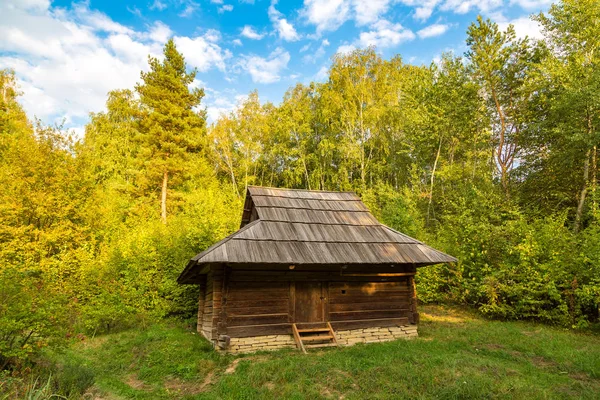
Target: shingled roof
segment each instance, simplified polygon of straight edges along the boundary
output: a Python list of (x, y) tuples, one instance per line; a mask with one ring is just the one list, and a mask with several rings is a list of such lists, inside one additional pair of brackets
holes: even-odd
[(241, 226), (239, 230), (191, 259), (187, 266), (178, 279), (179, 283), (189, 283), (189, 273), (204, 264), (226, 263), (231, 264), (331, 264), (338, 265), (361, 264), (409, 264), (420, 266), (457, 261), (455, 258), (434, 249), (417, 240), (379, 223), (356, 194), (352, 192), (336, 192), (270, 188), (250, 186), (247, 192)]

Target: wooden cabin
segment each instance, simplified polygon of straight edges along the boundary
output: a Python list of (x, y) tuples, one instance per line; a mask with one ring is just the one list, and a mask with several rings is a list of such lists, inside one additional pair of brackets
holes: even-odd
[(304, 351), (308, 348), (390, 340), (417, 336), (418, 317), (414, 279), (418, 267), (456, 261), (456, 259), (378, 222), (355, 193), (248, 187), (240, 229), (191, 259), (177, 281), (182, 284), (199, 284), (201, 289), (198, 311), (198, 330), (219, 349), (235, 352), (240, 352), (287, 347), (296, 347)]

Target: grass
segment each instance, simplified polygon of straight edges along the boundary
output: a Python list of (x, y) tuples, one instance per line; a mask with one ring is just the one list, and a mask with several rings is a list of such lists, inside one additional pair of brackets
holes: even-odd
[(531, 323), (489, 321), (461, 309), (436, 306), (420, 308), (422, 319), (419, 328), (419, 338), (411, 341), (398, 341), (311, 352), (307, 355), (291, 350), (235, 356), (216, 353), (205, 339), (176, 323), (156, 325), (144, 330), (133, 330), (87, 340), (72, 346), (66, 353), (49, 355), (57, 389), (73, 399), (85, 391), (85, 398), (107, 399), (338, 399), (439, 398), (443, 399), (484, 398), (524, 398), (529, 399), (566, 398), (600, 398), (600, 336), (570, 331)]

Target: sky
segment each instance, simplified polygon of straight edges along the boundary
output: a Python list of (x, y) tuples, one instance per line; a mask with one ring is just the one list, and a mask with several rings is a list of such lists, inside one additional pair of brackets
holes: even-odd
[(132, 89), (140, 79), (140, 72), (148, 70), (148, 55), (160, 58), (164, 43), (171, 37), (191, 68), (196, 68), (198, 72), (193, 86), (204, 87), (206, 95), (203, 101), (211, 123), (222, 113), (230, 112), (253, 90), (258, 90), (261, 101), (280, 102), (286, 90), (298, 83), (325, 80), (333, 54), (374, 45), (384, 59), (400, 54), (405, 62), (418, 65), (434, 63), (445, 52), (464, 55), (466, 30), (479, 14), (496, 22), (504, 29), (511, 22), (519, 36), (540, 37), (539, 26), (528, 17), (532, 14), (547, 10), (552, 0), (227, 0), (94, 0), (80, 1), (58, 0), (0, 0), (0, 68), (14, 69), (22, 93), (21, 102), (30, 117), (37, 117), (47, 124), (61, 123), (81, 137), (91, 112), (103, 111), (108, 92), (115, 89)]

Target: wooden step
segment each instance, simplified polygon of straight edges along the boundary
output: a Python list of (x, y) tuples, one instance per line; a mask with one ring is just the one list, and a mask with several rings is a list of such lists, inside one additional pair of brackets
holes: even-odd
[(330, 329), (326, 327), (324, 328), (307, 328), (301, 329), (303, 328), (298, 328), (298, 332), (301, 333), (308, 333), (325, 332), (329, 332), (330, 330)]
[(337, 347), (337, 344), (335, 343), (325, 343), (323, 344), (308, 344), (304, 346), (307, 348), (313, 348), (330, 347)]
[[(338, 345), (336, 336), (330, 323), (327, 321), (326, 326), (322, 326), (324, 323), (304, 323), (300, 325), (305, 327), (300, 327), (295, 323), (292, 324), (292, 329), (297, 347), (305, 353), (307, 348), (333, 347)], [(316, 325), (322, 325), (317, 327)]]
[(302, 336), (301, 338), (303, 342), (322, 341), (326, 340), (330, 341), (331, 340), (333, 336), (329, 335), (319, 335), (315, 336)]

